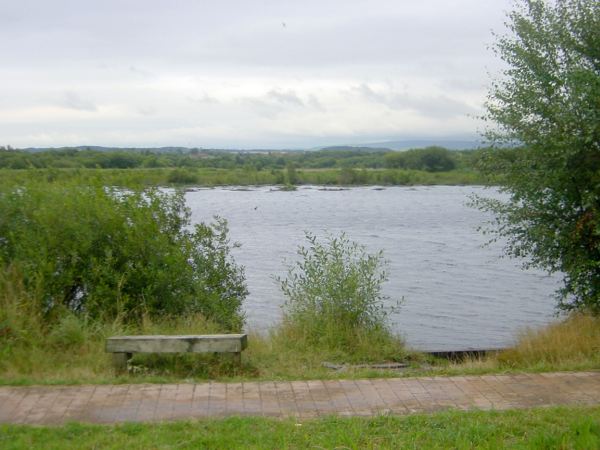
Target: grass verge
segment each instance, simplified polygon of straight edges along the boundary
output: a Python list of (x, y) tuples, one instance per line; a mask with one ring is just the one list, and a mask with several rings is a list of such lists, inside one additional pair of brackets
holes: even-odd
[(459, 362), (428, 359), (422, 354), (399, 350), (397, 356), (411, 365), (401, 372), (366, 369), (353, 369), (337, 372), (321, 366), (333, 355), (325, 350), (316, 348), (309, 350), (289, 345), (286, 340), (272, 334), (267, 336), (255, 334), (249, 335), (249, 347), (244, 351), (242, 368), (238, 368), (222, 355), (213, 356), (191, 355), (171, 355), (167, 356), (143, 355), (133, 357), (130, 375), (116, 377), (113, 371), (110, 358), (104, 351), (104, 336), (132, 333), (145, 334), (193, 334), (214, 332), (214, 326), (199, 317), (157, 323), (148, 320), (137, 330), (128, 329), (112, 324), (105, 327), (86, 328), (75, 322), (68, 323), (45, 340), (12, 347), (6, 345), (0, 346), (0, 384), (9, 385), (106, 383), (128, 383), (194, 381), (213, 379), (224, 381), (360, 378), (436, 375), (564, 371), (600, 369), (600, 319), (581, 315), (574, 315), (567, 319), (536, 331), (525, 331), (514, 347), (501, 353)]
[[(224, 355), (138, 355), (133, 358), (130, 375), (117, 377), (113, 370), (110, 357), (104, 350), (105, 337), (132, 334), (208, 334), (220, 331), (219, 327), (199, 315), (153, 320), (146, 318), (136, 325), (128, 325), (118, 321), (108, 322), (88, 321), (72, 314), (65, 314), (52, 323), (47, 323), (36, 308), (35, 293), (26, 290), (17, 278), (6, 272), (0, 280), (0, 385), (170, 382), (215, 379), (222, 381), (356, 378), (494, 373), (529, 371), (587, 370), (600, 368), (600, 318), (577, 314), (540, 330), (523, 332), (513, 348), (496, 355), (455, 363), (442, 360), (428, 361), (423, 355), (407, 352), (401, 343), (384, 333), (376, 345), (373, 332), (363, 339), (354, 334), (356, 342), (350, 354), (338, 351), (340, 346), (332, 347), (306, 344), (295, 328), (282, 326), (268, 335), (250, 335), (249, 348), (244, 352), (242, 367), (237, 367)], [(323, 367), (323, 361), (346, 362), (376, 361), (378, 360), (409, 361), (411, 367), (403, 372), (357, 369), (338, 372)]]
[(477, 448), (486, 449), (509, 448), (546, 449), (553, 448), (590, 450), (600, 448), (600, 407), (560, 407), (554, 408), (492, 412), (465, 412), (451, 411), (427, 415), (417, 415), (404, 417), (384, 416), (372, 418), (340, 418), (332, 417), (306, 421), (257, 418), (236, 418), (153, 424), (128, 424), (112, 426), (73, 424), (60, 427), (0, 426), (0, 447), (7, 449), (37, 448), (52, 449), (72, 449), (93, 448), (97, 449), (204, 448), (232, 449), (237, 448), (283, 449), (312, 448), (368, 449), (373, 448), (393, 448), (464, 449)]
[(439, 360), (429, 371), (436, 374), (450, 375), (524, 371), (537, 372), (589, 370), (600, 369), (600, 318), (583, 314), (573, 314), (564, 320), (558, 321), (539, 329), (527, 329), (520, 333), (514, 346), (504, 351), (481, 358), (473, 358), (457, 363)]
[[(20, 170), (0, 169), (0, 184), (14, 185), (21, 184), (31, 179), (46, 180), (51, 183), (55, 182), (74, 181), (85, 183), (101, 182), (106, 185), (134, 187), (143, 186), (179, 186), (268, 185), (285, 185), (284, 170), (257, 170), (202, 168), (198, 169), (156, 168), (154, 169), (26, 169)], [(479, 185), (486, 184), (486, 180), (478, 173), (471, 170), (455, 170), (444, 172), (432, 172), (404, 169), (364, 169), (352, 171), (358, 175), (350, 177), (344, 176), (344, 169), (298, 169), (295, 184), (308, 185), (336, 185), (340, 186), (381, 185), (399, 185), (404, 186), (427, 185)]]

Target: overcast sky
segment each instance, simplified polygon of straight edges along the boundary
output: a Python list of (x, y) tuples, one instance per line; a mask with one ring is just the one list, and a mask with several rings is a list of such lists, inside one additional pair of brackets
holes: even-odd
[(475, 138), (482, 125), (475, 117), (481, 113), (490, 77), (499, 70), (500, 64), (488, 46), (493, 42), (492, 30), (502, 32), (506, 12), (511, 6), (510, 0), (350, 0), (238, 1), (79, 0), (0, 0), (0, 144), (14, 147), (88, 145), (123, 146), (165, 146), (261, 148), (299, 148), (333, 144), (377, 142), (386, 140), (442, 137)]

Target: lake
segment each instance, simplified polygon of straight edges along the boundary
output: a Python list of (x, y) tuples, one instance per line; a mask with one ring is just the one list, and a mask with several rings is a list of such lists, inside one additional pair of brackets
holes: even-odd
[(496, 190), (470, 186), (361, 187), (338, 190), (306, 185), (295, 191), (277, 191), (274, 187), (197, 189), (185, 194), (194, 222), (209, 221), (215, 214), (228, 219), (231, 239), (242, 244), (233, 253), (237, 262), (244, 266), (250, 293), (245, 304), (248, 330), (263, 331), (279, 322), (284, 299), (274, 277), (286, 275), (286, 262), (295, 261), (297, 246), (307, 243), (303, 232), (308, 231), (320, 236), (345, 232), (349, 238), (366, 246), (371, 253), (382, 249), (388, 262), (389, 280), (383, 289), (393, 302), (404, 297), (400, 311), (389, 316), (393, 330), (401, 334), (411, 347), (422, 350), (461, 350), (473, 348), (496, 348), (511, 345), (519, 329), (544, 325), (553, 319), (555, 300), (553, 294), (558, 285), (558, 279), (536, 270), (522, 270), (520, 261), (502, 257), (502, 243), (484, 246), (488, 239), (477, 229), (490, 217), (466, 205), (472, 194), (500, 197)]

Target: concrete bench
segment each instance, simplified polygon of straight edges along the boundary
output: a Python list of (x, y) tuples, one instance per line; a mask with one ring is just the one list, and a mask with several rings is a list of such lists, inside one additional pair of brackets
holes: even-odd
[(220, 334), (218, 335), (157, 335), (135, 336), (119, 336), (107, 338), (106, 343), (106, 352), (113, 353), (113, 362), (117, 371), (127, 371), (127, 361), (132, 357), (133, 353), (233, 353), (237, 363), (241, 365), (241, 353), (247, 346), (247, 334)]

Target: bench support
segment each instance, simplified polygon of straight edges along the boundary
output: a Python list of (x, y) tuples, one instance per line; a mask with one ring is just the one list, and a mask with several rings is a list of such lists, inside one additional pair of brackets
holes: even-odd
[(123, 373), (127, 372), (127, 364), (129, 360), (132, 356), (132, 353), (125, 352), (121, 353), (112, 353), (113, 364), (117, 373)]

